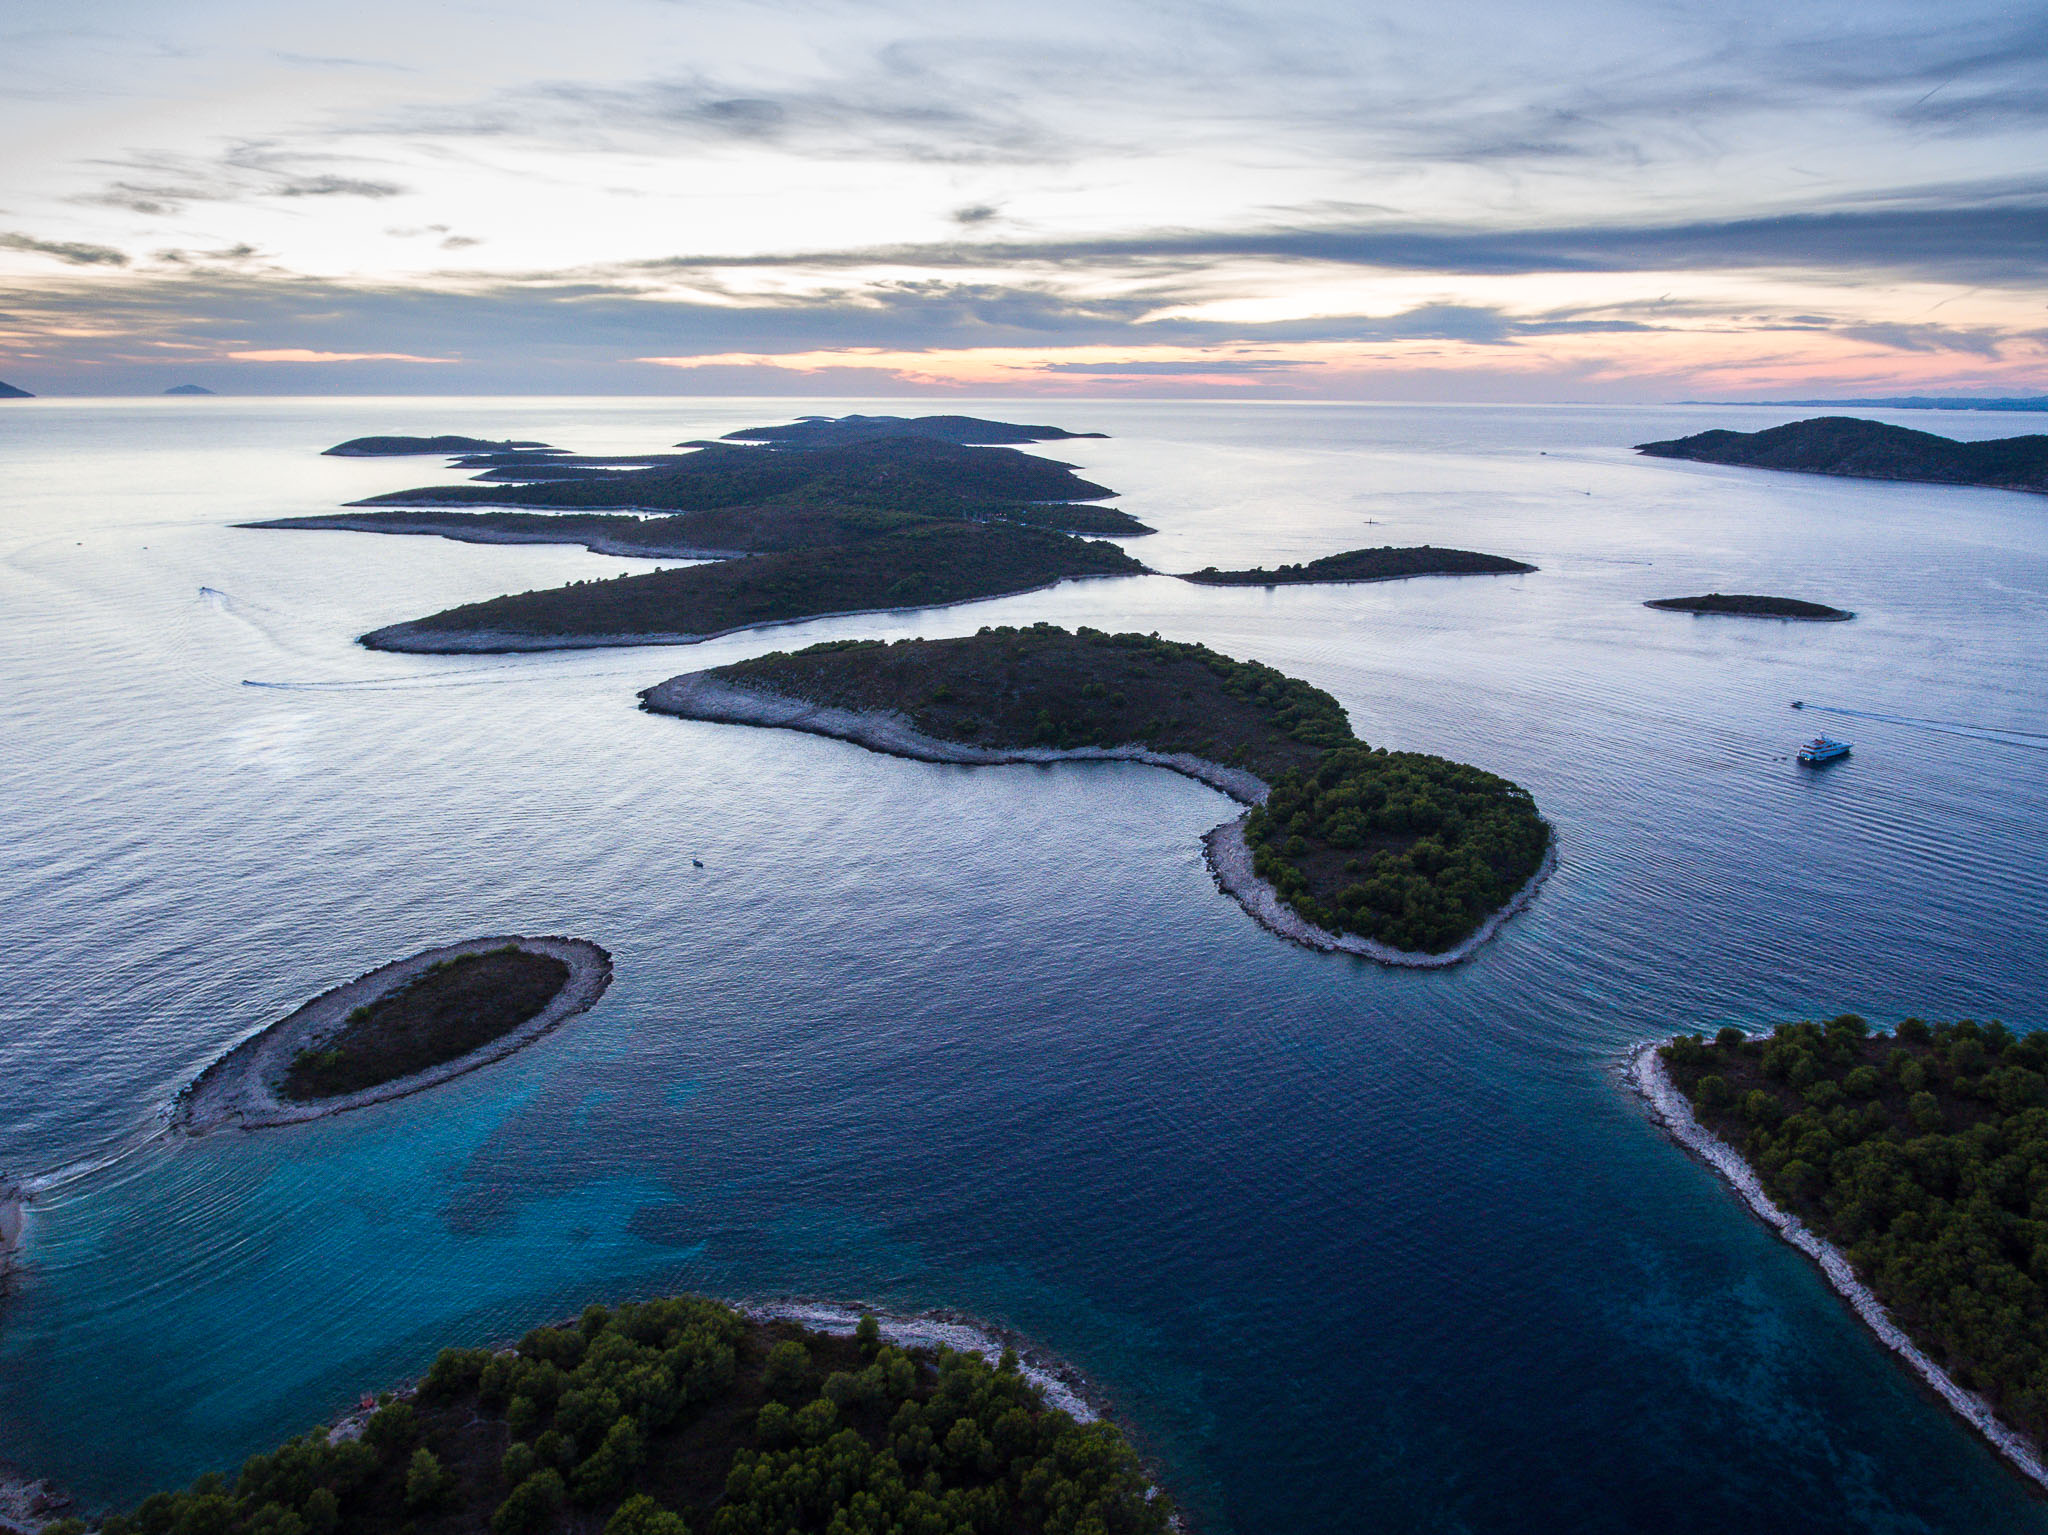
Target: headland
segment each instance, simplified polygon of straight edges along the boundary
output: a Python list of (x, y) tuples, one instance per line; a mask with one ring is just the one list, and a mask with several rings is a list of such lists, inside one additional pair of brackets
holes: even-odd
[(198, 1529), (344, 1529), (372, 1535), (538, 1535), (556, 1528), (636, 1535), (819, 1529), (1001, 1530), (1036, 1535), (1081, 1529), (1164, 1535), (1174, 1516), (1120, 1432), (1021, 1359), (970, 1324), (856, 1315), (844, 1326), (837, 1307), (736, 1307), (688, 1296), (589, 1308), (570, 1322), (531, 1330), (512, 1348), (445, 1348), (418, 1384), (371, 1400), (335, 1427), (315, 1429), (247, 1462), (237, 1477), (210, 1477), (103, 1522), (105, 1535)]
[(2048, 1436), (2048, 1406), (2037, 1389), (2048, 1360), (2042, 1322), (2048, 1315), (2048, 1286), (2032, 1258), (2033, 1194), (2048, 1170), (2048, 1035), (2015, 1036), (2000, 1024), (1902, 1022), (1892, 1034), (1873, 1033), (1861, 1017), (1846, 1014), (1828, 1021), (1780, 1025), (1767, 1037), (1725, 1027), (1711, 1040), (1692, 1034), (1636, 1051), (1628, 1078), (1673, 1138), (1712, 1167), (1760, 1218), (1811, 1259), (1878, 1338), (2026, 1477), (2048, 1488), (2041, 1445)]
[[(183, 1090), (170, 1116), (171, 1128), (194, 1135), (225, 1127), (255, 1129), (321, 1118), (416, 1093), (508, 1056), (595, 1004), (611, 982), (611, 957), (599, 946), (577, 938), (509, 936), (472, 939), (435, 948), (378, 968), (314, 999), (225, 1054)], [(485, 973), (489, 961), (509, 950), (555, 967), (546, 976)]]
[(1932, 434), (1859, 418), (1829, 415), (1749, 433), (1720, 430), (1638, 445), (1637, 452), (1650, 456), (1823, 475), (1959, 485), (2048, 493), (2048, 435), (2031, 435), (1976, 442), (1962, 442)]
[(410, 456), (450, 456), (458, 454), (515, 450), (549, 450), (550, 445), (537, 441), (493, 440), (457, 435), (428, 436), (370, 436), (351, 439), (322, 451), (327, 456), (367, 457)]
[(1112, 544), (1010, 525), (927, 520), (837, 546), (803, 549), (601, 580), (492, 599), (370, 632), (359, 641), (370, 649), (435, 653), (582, 648), (597, 645), (688, 643), (736, 631), (802, 619), (952, 604), (1031, 591), (1077, 577), (1143, 574), (1146, 568)]
[(673, 678), (643, 693), (643, 708), (682, 717), (807, 731), (922, 760), (968, 763), (1122, 760), (1148, 763), (1195, 777), (1254, 807), (1240, 823), (1209, 835), (1211, 864), (1225, 890), (1274, 931), (1310, 946), (1344, 950), (1392, 964), (1448, 964), (1464, 957), (1526, 900), (1551, 866), (1549, 832), (1525, 790), (1479, 769), (1422, 754), (1376, 751), (1357, 740), (1334, 698), (1269, 667), (1152, 636), (1038, 626), (953, 639), (830, 643)]

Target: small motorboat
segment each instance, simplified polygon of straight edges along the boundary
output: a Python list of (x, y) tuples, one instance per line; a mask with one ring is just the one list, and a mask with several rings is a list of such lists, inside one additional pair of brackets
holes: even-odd
[(1807, 765), (1820, 765), (1848, 755), (1851, 750), (1850, 744), (1821, 735), (1801, 747), (1796, 754), (1797, 761)]

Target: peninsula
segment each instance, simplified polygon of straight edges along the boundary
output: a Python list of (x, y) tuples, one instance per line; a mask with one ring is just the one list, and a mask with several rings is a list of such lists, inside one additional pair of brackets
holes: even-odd
[(333, 1429), (316, 1429), (248, 1461), (231, 1480), (213, 1474), (103, 1522), (103, 1535), (349, 1531), (351, 1535), (537, 1535), (564, 1529), (620, 1535), (745, 1535), (784, 1530), (1075, 1532), (1160, 1535), (1172, 1527), (1172, 1501), (1156, 1492), (1118, 1429), (1055, 1407), (1009, 1349), (993, 1362), (972, 1351), (896, 1345), (871, 1313), (844, 1337), (693, 1296), (587, 1308), (575, 1322), (531, 1330), (513, 1349), (445, 1349), (421, 1382)]
[(1371, 749), (1354, 736), (1341, 707), (1327, 693), (1256, 662), (1240, 662), (1199, 645), (1041, 624), (943, 640), (835, 642), (672, 678), (643, 694), (643, 708), (680, 717), (804, 730), (927, 761), (985, 763), (1107, 759), (1145, 762), (1193, 776), (1256, 808), (1205, 838), (1217, 880), (1266, 926), (1299, 942), (1397, 964), (1442, 965), (1464, 957), (1531, 891), (1550, 862), (1550, 834), (1526, 791), (1492, 774), (1438, 757)]
[(0, 399), (13, 399), (34, 398), (33, 393), (0, 381)]
[(324, 450), (324, 456), (369, 457), (405, 456), (452, 456), (457, 454), (530, 449), (549, 450), (549, 444), (529, 441), (497, 441), (457, 435), (444, 435), (431, 437), (393, 436), (371, 436), (352, 439)]
[(1928, 433), (1858, 418), (1834, 416), (1814, 418), (1751, 433), (1712, 430), (1684, 438), (1640, 444), (1635, 451), (1650, 456), (1834, 476), (1961, 485), (2048, 493), (2048, 435), (2031, 435), (1977, 442), (1962, 442)]
[(251, 1129), (318, 1118), (418, 1092), (511, 1054), (594, 1004), (611, 983), (610, 955), (583, 939), (510, 937), (481, 938), (440, 947), (376, 969), (315, 999), (222, 1056), (182, 1093), (170, 1119), (173, 1127), (194, 1134), (230, 1125)]
[(950, 604), (1035, 590), (1072, 578), (1141, 574), (1146, 567), (1109, 543), (1013, 525), (922, 519), (873, 536), (843, 543), (587, 582), (488, 600), (373, 631), (359, 641), (370, 649), (432, 653), (506, 652), (619, 645), (691, 643), (737, 630), (805, 619)]
[(1286, 584), (1370, 582), (1425, 576), (1480, 574), (1521, 574), (1535, 571), (1537, 566), (1499, 556), (1430, 546), (1386, 547), (1347, 551), (1302, 564), (1282, 565), (1276, 568), (1221, 571), (1212, 566), (1180, 577), (1198, 584), (1272, 586)]
[(2048, 1031), (2017, 1036), (2000, 1024), (1902, 1022), (1892, 1034), (1874, 1033), (1860, 1016), (1844, 1015), (1828, 1021), (1784, 1024), (1761, 1038), (1727, 1026), (1713, 1038), (1688, 1034), (1637, 1054), (1633, 1078), (1675, 1136), (1715, 1167), (1769, 1223), (1814, 1258), (1874, 1331), (2023, 1472), (2048, 1487), (2040, 1452), (2048, 1433), (2048, 1243), (2042, 1239), (2037, 1190), (2048, 1186)]
[(1798, 599), (1762, 595), (1709, 593), (1699, 596), (1647, 600), (1643, 605), (1658, 610), (1690, 613), (1764, 617), (1808, 621), (1845, 621), (1856, 617), (1853, 612)]

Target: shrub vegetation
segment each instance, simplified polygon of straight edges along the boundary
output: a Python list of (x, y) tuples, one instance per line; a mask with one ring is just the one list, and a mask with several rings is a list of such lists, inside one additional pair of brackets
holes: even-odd
[(2048, 1031), (2016, 1037), (2001, 1024), (1904, 1022), (1890, 1035), (1872, 1032), (1862, 1018), (1848, 1014), (1826, 1022), (1784, 1023), (1763, 1039), (1726, 1027), (1713, 1039), (1681, 1035), (1659, 1053), (1703, 1123), (1742, 1152), (1774, 1200), (1835, 1243), (1905, 1331), (1960, 1384), (1987, 1397), (2003, 1419), (2040, 1443), (2048, 1441)]
[(319, 1048), (302, 1050), (289, 1066), (283, 1085), (285, 1096), (303, 1101), (357, 1092), (460, 1057), (505, 1034), (542, 1012), (570, 979), (571, 968), (559, 958), (508, 946), (486, 952), (460, 955), (434, 963), (408, 983), (351, 1012), (342, 1029)]
[(1508, 558), (1470, 551), (1430, 547), (1385, 547), (1347, 551), (1302, 564), (1285, 564), (1271, 570), (1261, 568), (1227, 571), (1209, 567), (1182, 577), (1192, 583), (1226, 585), (1264, 585), (1374, 581), (1430, 575), (1465, 574), (1529, 573), (1537, 567)]
[(682, 1298), (587, 1310), (575, 1325), (535, 1329), (513, 1351), (444, 1350), (411, 1401), (392, 1401), (373, 1415), (359, 1438), (337, 1442), (319, 1428), (249, 1460), (234, 1478), (205, 1475), (182, 1492), (157, 1494), (103, 1525), (107, 1535), (530, 1535), (569, 1530), (621, 1535), (1155, 1535), (1168, 1529), (1170, 1501), (1154, 1494), (1122, 1436), (1108, 1423), (1081, 1424), (1045, 1403), (1008, 1354), (994, 1367), (973, 1354), (901, 1350), (881, 1344), (871, 1325), (843, 1340), (749, 1320), (715, 1301)]

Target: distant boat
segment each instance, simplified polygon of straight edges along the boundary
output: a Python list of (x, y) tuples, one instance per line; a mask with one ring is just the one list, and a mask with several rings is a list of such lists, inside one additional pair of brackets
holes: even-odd
[(1834, 740), (1822, 734), (1806, 744), (1797, 751), (1797, 761), (1809, 765), (1819, 765), (1848, 755), (1851, 750), (1850, 743)]

